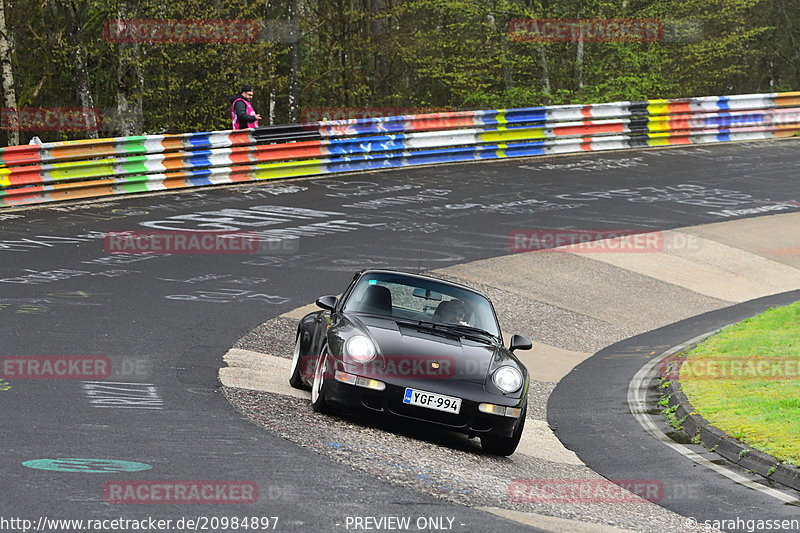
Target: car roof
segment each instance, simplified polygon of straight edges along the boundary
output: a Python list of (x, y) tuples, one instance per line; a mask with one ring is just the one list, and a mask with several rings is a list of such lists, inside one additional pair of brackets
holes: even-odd
[(360, 270), (359, 277), (373, 273), (380, 274), (386, 274), (399, 275), (411, 278), (432, 281), (466, 290), (477, 294), (489, 300), (491, 299), (480, 291), (465, 285), (434, 277), (418, 274), (414, 274), (397, 270), (381, 269), (370, 269), (361, 271)]

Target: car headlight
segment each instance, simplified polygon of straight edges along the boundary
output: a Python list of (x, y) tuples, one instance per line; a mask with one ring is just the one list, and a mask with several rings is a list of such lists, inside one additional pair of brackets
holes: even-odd
[(522, 385), (522, 375), (516, 368), (509, 366), (502, 366), (493, 373), (493, 382), (497, 388), (506, 393), (516, 392)]
[(373, 359), (376, 354), (376, 350), (372, 341), (365, 336), (361, 335), (355, 335), (347, 340), (345, 347), (347, 355), (359, 362), (367, 362)]

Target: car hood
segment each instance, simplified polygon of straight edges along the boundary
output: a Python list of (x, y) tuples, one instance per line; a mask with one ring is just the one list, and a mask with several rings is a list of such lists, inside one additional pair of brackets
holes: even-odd
[[(404, 358), (422, 362), (428, 365), (435, 361), (448, 366), (447, 378), (485, 384), (489, 372), (497, 366), (498, 361), (504, 359), (501, 347), (495, 343), (483, 342), (476, 339), (458, 336), (425, 327), (410, 326), (403, 323), (399, 324), (391, 319), (362, 315), (357, 317), (351, 315), (346, 319), (354, 326), (362, 331), (368, 332), (377, 345), (380, 355), (384, 360), (397, 362)], [(417, 372), (412, 377), (414, 381), (426, 378)]]

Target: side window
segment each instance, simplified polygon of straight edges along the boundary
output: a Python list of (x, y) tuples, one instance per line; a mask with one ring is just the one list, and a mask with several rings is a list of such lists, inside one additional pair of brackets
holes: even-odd
[(338, 303), (337, 308), (340, 311), (343, 307), (345, 302), (350, 296), (358, 280), (361, 276), (362, 272), (357, 272), (354, 276), (346, 290), (344, 292)]

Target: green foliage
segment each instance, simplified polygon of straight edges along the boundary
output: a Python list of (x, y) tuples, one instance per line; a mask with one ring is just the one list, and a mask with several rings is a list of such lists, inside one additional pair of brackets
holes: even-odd
[(714, 426), (754, 448), (764, 451), (788, 463), (800, 465), (800, 442), (797, 438), (800, 428), (800, 382), (797, 378), (797, 370), (800, 359), (800, 301), (788, 306), (774, 308), (727, 328), (703, 342), (690, 352), (688, 359), (681, 367), (680, 380), (682, 388), (694, 407)]
[[(301, 109), (314, 107), (432, 109), (478, 109), (792, 90), (800, 88), (800, 20), (795, 0), (460, 0), (307, 0), (297, 3), (299, 104)], [(276, 38), (245, 44), (115, 43), (104, 39), (103, 28), (112, 19), (223, 19), (256, 20), (287, 27), (289, 0), (250, 2), (242, 0), (191, 0), (175, 3), (135, 0), (17, 0), (5, 3), (19, 107), (78, 107), (89, 96), (95, 106), (113, 115), (123, 99), (142, 110), (137, 127), (142, 133), (222, 130), (230, 127), (230, 97), (243, 82), (254, 86), (254, 106), (267, 124), (271, 94), (277, 123), (289, 122), (290, 45), (285, 31)], [(665, 39), (655, 42), (522, 42), (513, 40), (507, 31), (512, 20), (532, 17), (570, 19), (658, 19), (668, 29)], [(22, 143), (35, 134), (45, 140), (83, 137), (81, 132), (22, 132)], [(117, 135), (115, 123), (100, 135)], [(81, 76), (88, 81), (88, 96), (81, 88)], [(85, 74), (80, 72), (81, 57), (85, 62)]]

